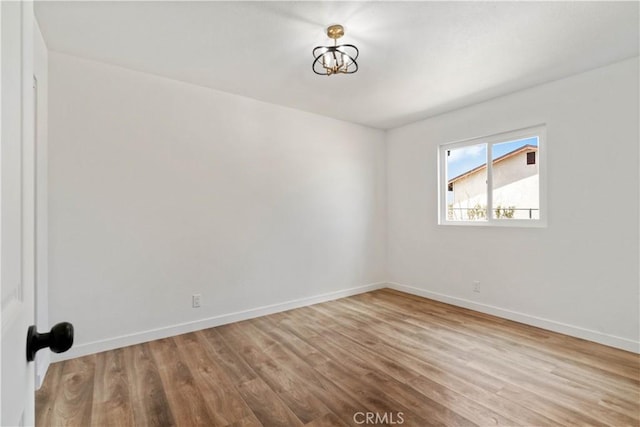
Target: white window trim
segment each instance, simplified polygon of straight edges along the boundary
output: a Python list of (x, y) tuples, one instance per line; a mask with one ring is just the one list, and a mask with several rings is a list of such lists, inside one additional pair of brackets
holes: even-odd
[[(533, 126), (486, 136), (478, 137), (442, 144), (438, 148), (438, 178), (437, 182), (438, 206), (438, 224), (446, 226), (460, 226), (523, 227), (546, 227), (548, 214), (547, 201), (547, 169), (546, 146), (546, 123)], [(492, 169), (492, 162), (488, 160), (492, 158), (492, 144), (523, 139), (534, 136), (538, 137), (539, 204), (539, 219), (498, 219), (492, 218), (493, 206)], [(487, 144), (487, 219), (480, 221), (451, 221), (447, 219), (447, 196), (446, 151), (475, 144)]]

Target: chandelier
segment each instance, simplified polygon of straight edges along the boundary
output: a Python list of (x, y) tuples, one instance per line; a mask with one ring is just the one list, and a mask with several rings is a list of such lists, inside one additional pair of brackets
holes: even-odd
[(314, 61), (312, 65), (313, 72), (319, 75), (352, 74), (358, 70), (357, 60), (359, 53), (358, 49), (352, 44), (337, 45), (337, 39), (344, 35), (344, 28), (340, 25), (333, 25), (327, 28), (327, 35), (334, 40), (334, 46), (319, 46), (313, 49)]

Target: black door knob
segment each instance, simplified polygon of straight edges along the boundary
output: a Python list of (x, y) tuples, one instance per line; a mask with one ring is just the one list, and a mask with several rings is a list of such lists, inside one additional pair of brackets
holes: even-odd
[(63, 322), (57, 324), (51, 328), (51, 331), (47, 333), (37, 333), (35, 324), (28, 328), (27, 343), (27, 361), (33, 361), (37, 351), (43, 348), (49, 347), (52, 352), (59, 353), (64, 352), (72, 347), (74, 336), (74, 329), (72, 324), (67, 322)]

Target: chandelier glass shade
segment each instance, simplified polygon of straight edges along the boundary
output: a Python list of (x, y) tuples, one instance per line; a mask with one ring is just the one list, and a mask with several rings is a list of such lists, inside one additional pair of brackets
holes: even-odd
[(349, 44), (337, 45), (337, 39), (344, 35), (344, 28), (340, 25), (334, 25), (327, 28), (327, 35), (334, 40), (334, 46), (317, 46), (313, 50), (314, 61), (312, 65), (313, 72), (319, 75), (350, 74), (357, 72), (358, 68), (357, 60), (359, 52), (356, 46)]

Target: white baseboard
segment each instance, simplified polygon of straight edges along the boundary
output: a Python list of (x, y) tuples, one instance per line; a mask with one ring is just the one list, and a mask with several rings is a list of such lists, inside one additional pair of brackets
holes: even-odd
[(388, 282), (387, 287), (395, 290), (465, 308), (507, 319), (548, 330), (579, 338), (617, 348), (636, 353), (640, 353), (640, 342), (592, 330), (510, 310), (469, 300), (426, 290), (392, 282)]
[(599, 332), (498, 307), (392, 282), (380, 282), (362, 286), (284, 302), (242, 311), (225, 314), (198, 320), (87, 343), (74, 346), (68, 352), (60, 354), (51, 354), (51, 363), (56, 362), (141, 343), (249, 319), (346, 297), (387, 287), (392, 289), (488, 314), (572, 336), (640, 354), (640, 342)]
[(132, 345), (218, 326), (302, 307), (363, 293), (386, 287), (386, 281), (362, 286), (284, 302), (226, 314), (164, 327), (82, 344), (73, 346), (69, 351), (59, 354), (52, 354), (52, 362), (56, 362)]
[(51, 362), (51, 353), (47, 351), (43, 351), (36, 355), (35, 368), (35, 389), (38, 390), (42, 385), (50, 364)]

